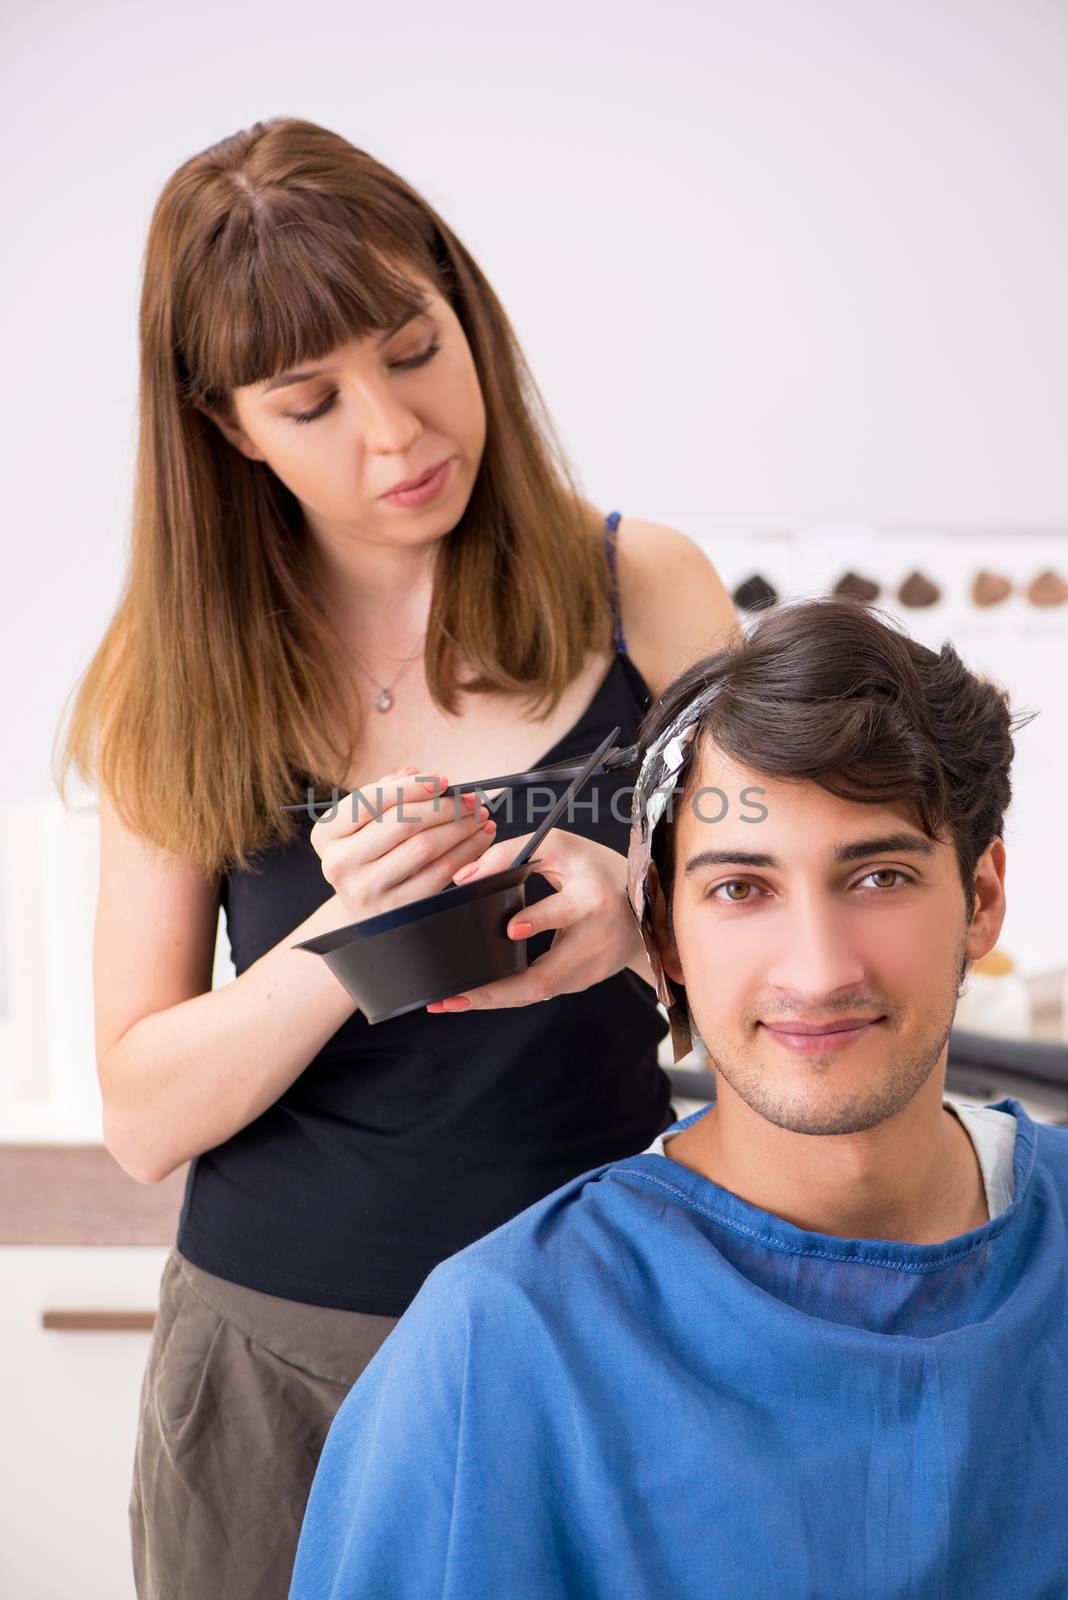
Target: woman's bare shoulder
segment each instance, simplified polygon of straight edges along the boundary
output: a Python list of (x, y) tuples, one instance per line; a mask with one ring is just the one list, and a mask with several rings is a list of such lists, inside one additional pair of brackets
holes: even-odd
[(728, 643), (738, 627), (738, 615), (709, 555), (693, 538), (675, 528), (639, 517), (623, 515), (617, 530), (617, 563), (621, 612), (629, 653), (655, 697), (689, 665)]

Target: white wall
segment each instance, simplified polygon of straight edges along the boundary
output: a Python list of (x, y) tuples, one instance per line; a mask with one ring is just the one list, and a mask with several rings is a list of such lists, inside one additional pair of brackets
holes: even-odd
[[(98, 641), (119, 589), (126, 547), (135, 428), (137, 296), (145, 227), (162, 182), (185, 157), (261, 116), (298, 113), (335, 128), (397, 168), (431, 198), (482, 262), (509, 310), (587, 490), (595, 500), (685, 528), (726, 566), (733, 540), (750, 530), (793, 529), (812, 550), (841, 528), (993, 534), (999, 545), (1038, 532), (1064, 567), (1068, 521), (1068, 453), (1064, 448), (1068, 238), (1068, 11), (1060, 0), (667, 0), (655, 7), (493, 3), (210, 6), (199, 0), (168, 10), (101, 0), (91, 8), (23, 3), (7, 17), (0, 96), (10, 248), (0, 269), (7, 527), (0, 548), (3, 590), (0, 808), (47, 795), (49, 750), (63, 701)], [(1068, 961), (1068, 934), (1044, 904), (1054, 832), (1049, 796), (1028, 798), (1041, 776), (1064, 789), (1066, 698), (1030, 645), (1018, 649), (1002, 630), (974, 640), (975, 657), (1043, 706), (1021, 766), (1019, 817), (1026, 852), (1013, 872), (1017, 946), (1029, 965)]]

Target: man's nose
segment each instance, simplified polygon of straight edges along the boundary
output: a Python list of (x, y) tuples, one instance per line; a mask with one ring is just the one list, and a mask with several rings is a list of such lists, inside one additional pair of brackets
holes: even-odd
[(865, 977), (864, 961), (843, 908), (819, 896), (813, 895), (797, 900), (780, 920), (774, 936), (776, 941), (767, 972), (767, 980), (771, 986), (789, 993), (805, 1004), (815, 1007), (839, 991), (860, 985)]

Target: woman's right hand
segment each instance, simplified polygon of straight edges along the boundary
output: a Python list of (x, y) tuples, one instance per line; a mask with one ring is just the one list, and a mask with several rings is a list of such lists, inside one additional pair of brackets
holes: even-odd
[(443, 798), (448, 781), (442, 774), (423, 774), (415, 766), (385, 776), (338, 800), (335, 813), (315, 822), (309, 837), (321, 860), (323, 875), (356, 921), (368, 918), (452, 885), (453, 874), (462, 866), (477, 859), (495, 840), (496, 824), (475, 794)]

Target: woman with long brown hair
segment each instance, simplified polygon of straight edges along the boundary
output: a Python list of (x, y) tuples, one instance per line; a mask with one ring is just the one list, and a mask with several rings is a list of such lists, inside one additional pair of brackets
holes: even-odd
[[(679, 531), (596, 509), (579, 495), (500, 302), (467, 250), (424, 199), (368, 154), (311, 122), (275, 118), (226, 139), (182, 164), (162, 189), (147, 236), (140, 318), (140, 436), (129, 569), (116, 612), (80, 685), (57, 771), (61, 787), (72, 762), (100, 791), (101, 866), (94, 953), (97, 1058), (107, 1145), (128, 1173), (151, 1184), (189, 1161), (185, 1198), (145, 1375), (131, 1508), (135, 1568), (140, 1595), (284, 1596), (317, 1453), (337, 1405), (435, 1264), (582, 1171), (642, 1149), (674, 1119), (656, 1048), (665, 1031), (643, 946), (624, 899), (627, 812), (609, 804), (627, 776), (600, 778), (597, 822), (582, 808), (547, 836), (513, 936), (529, 939), (526, 973), (371, 1028), (326, 965), (294, 944), (442, 888), (530, 832), (522, 817), (499, 823), (475, 799), (458, 819), (427, 788), (585, 755), (617, 724), (629, 744), (650, 697), (734, 627), (734, 610), (706, 556)], [(344, 805), (330, 822), (282, 809), (307, 794), (380, 788), (387, 804), (374, 821)], [(224, 909), (237, 978), (211, 988), (219, 907)]]

